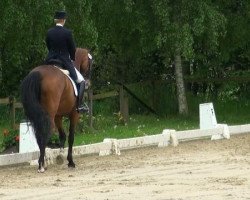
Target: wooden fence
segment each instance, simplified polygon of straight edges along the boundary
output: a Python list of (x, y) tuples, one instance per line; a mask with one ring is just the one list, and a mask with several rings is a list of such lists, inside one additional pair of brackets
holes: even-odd
[(104, 99), (106, 98), (119, 96), (120, 112), (124, 122), (128, 122), (129, 116), (129, 110), (128, 97), (125, 91), (124, 90), (124, 86), (121, 85), (115, 90), (103, 93), (93, 95), (93, 91), (92, 89), (88, 90), (87, 94), (89, 106), (90, 111), (89, 114), (89, 124), (92, 129), (93, 125), (93, 100), (97, 100)]
[[(126, 95), (122, 86), (121, 86), (116, 90), (115, 90), (103, 93), (93, 95), (93, 90), (91, 89), (88, 90), (86, 95), (88, 102), (89, 110), (90, 108), (89, 115), (89, 125), (92, 129), (93, 125), (93, 101), (96, 100), (104, 99), (106, 98), (119, 96), (120, 107), (120, 111), (124, 121), (127, 122), (129, 117), (128, 114), (128, 98)], [(22, 105), (21, 103), (16, 101), (16, 99), (12, 97), (7, 97), (9, 98), (4, 98), (0, 99), (0, 105), (5, 105), (10, 107), (11, 123), (12, 127), (16, 129), (18, 126), (16, 123), (16, 109), (23, 109)]]
[[(89, 124), (92, 129), (93, 125), (93, 101), (112, 97), (119, 97), (120, 109), (120, 113), (124, 121), (124, 122), (128, 122), (129, 116), (129, 110), (128, 95), (129, 95), (138, 102), (149, 111), (152, 113), (157, 114), (156, 111), (142, 100), (134, 93), (129, 89), (130, 86), (139, 83), (133, 83), (128, 85), (124, 85), (120, 83), (118, 83), (118, 84), (114, 90), (98, 94), (93, 94), (93, 90), (89, 89), (86, 94), (86, 98), (88, 99), (88, 104), (90, 109), (89, 118)], [(220, 78), (214, 78), (200, 79), (189, 77), (185, 77), (185, 82), (188, 83), (198, 82), (199, 83), (220, 83), (235, 82), (245, 83), (250, 82), (250, 78), (248, 77), (232, 77), (224, 78), (218, 79)], [(11, 97), (7, 98), (4, 98), (0, 99), (0, 104), (7, 105), (10, 107), (11, 119), (12, 127), (16, 129), (16, 109), (18, 109), (22, 108), (22, 104), (19, 102), (17, 102), (15, 98)], [(150, 80), (148, 81), (140, 82), (140, 84), (147, 84), (151, 83), (155, 84), (164, 83), (174, 83), (174, 80)]]

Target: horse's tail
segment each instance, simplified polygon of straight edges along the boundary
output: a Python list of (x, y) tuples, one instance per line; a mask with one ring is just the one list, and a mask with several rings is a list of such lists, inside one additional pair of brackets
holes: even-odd
[(42, 81), (41, 75), (37, 70), (36, 72), (32, 72), (25, 77), (22, 83), (21, 88), (21, 99), (25, 113), (26, 116), (33, 126), (36, 138), (39, 148), (46, 146), (49, 136), (51, 125), (50, 119), (48, 114), (43, 108), (40, 103), (41, 95), (41, 79)]

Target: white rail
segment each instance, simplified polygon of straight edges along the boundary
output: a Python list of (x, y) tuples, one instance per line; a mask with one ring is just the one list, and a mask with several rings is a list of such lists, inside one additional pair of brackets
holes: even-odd
[[(178, 131), (168, 129), (164, 130), (162, 134), (152, 135), (141, 137), (132, 138), (126, 139), (106, 139), (101, 143), (73, 147), (73, 155), (80, 155), (99, 154), (100, 156), (114, 154), (120, 155), (120, 151), (123, 150), (148, 146), (152, 146), (154, 145), (160, 147), (168, 146), (170, 144), (176, 146), (179, 142), (183, 142), (187, 140), (193, 140), (197, 139), (212, 138), (217, 139), (225, 138), (229, 139), (231, 134), (232, 135), (247, 133), (250, 133), (250, 124), (233, 126), (229, 126), (225, 125), (218, 125), (217, 128), (203, 130), (199, 129), (192, 130)], [(4, 166), (29, 162), (38, 159), (39, 156), (39, 152), (33, 152), (29, 153), (20, 153), (1, 155), (0, 158), (0, 166)], [(56, 159), (58, 155), (67, 156), (67, 149), (66, 147), (62, 153), (59, 149), (46, 149), (47, 160), (51, 163)]]

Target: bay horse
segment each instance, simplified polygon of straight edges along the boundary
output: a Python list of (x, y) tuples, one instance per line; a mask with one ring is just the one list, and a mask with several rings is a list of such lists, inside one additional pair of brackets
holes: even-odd
[[(74, 93), (73, 85), (67, 76), (59, 69), (51, 65), (42, 65), (33, 69), (24, 79), (21, 85), (21, 94), (23, 107), (27, 118), (33, 127), (36, 138), (40, 151), (40, 156), (38, 162), (39, 165), (38, 172), (44, 172), (46, 168), (44, 160), (45, 154), (45, 149), (52, 131), (57, 127), (59, 134), (60, 148), (63, 148), (66, 140), (66, 135), (63, 128), (62, 119), (64, 116), (68, 117), (70, 122), (68, 140), (68, 153), (67, 157), (68, 163), (68, 167), (72, 168), (76, 167), (73, 161), (72, 148), (74, 141), (74, 136), (75, 128), (79, 120), (79, 114), (76, 110), (76, 102), (77, 98)], [(90, 78), (90, 74), (92, 61), (88, 50), (80, 48), (77, 48), (75, 54), (75, 60), (74, 65), (85, 78), (86, 79)]]

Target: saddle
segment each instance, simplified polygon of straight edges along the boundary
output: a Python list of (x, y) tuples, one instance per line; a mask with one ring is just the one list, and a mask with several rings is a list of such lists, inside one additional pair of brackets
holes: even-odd
[(46, 60), (46, 64), (49, 65), (53, 65), (58, 68), (60, 68), (61, 71), (65, 74), (69, 76), (70, 74), (68, 70), (65, 70), (65, 66), (66, 67), (64, 63), (59, 59), (48, 59), (50, 60)]
[(59, 59), (55, 59), (51, 58), (53, 59), (46, 60), (46, 64), (49, 65), (55, 65), (60, 67), (61, 68), (65, 68), (66, 67), (64, 63)]

